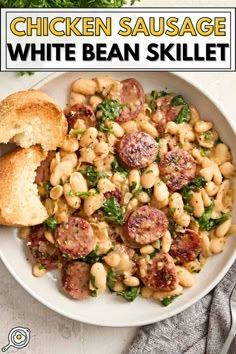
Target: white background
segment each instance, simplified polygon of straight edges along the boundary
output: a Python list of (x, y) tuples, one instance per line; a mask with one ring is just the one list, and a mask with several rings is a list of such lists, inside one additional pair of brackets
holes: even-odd
[[(35, 300), (22, 289), (9, 274), (3, 265), (0, 262), (0, 348), (7, 343), (7, 338), (8, 332), (12, 327), (23, 324), (31, 329), (32, 333), (32, 338), (28, 347), (19, 351), (20, 354), (116, 354), (126, 353), (126, 349), (136, 332), (136, 328), (104, 328), (86, 325), (65, 318), (49, 310)], [(232, 123), (236, 125), (235, 114), (236, 73), (185, 73), (181, 75), (187, 78), (197, 85), (198, 87), (206, 89), (215, 99), (231, 119)], [(31, 77), (16, 78), (15, 74), (11, 73), (0, 73), (0, 99), (12, 92), (29, 87), (48, 74), (38, 73)], [(164, 6), (206, 6), (206, 0), (193, 1), (189, 0), (181, 0), (181, 4), (176, 0), (165, 0)], [(227, 0), (223, 1), (217, 0), (207, 0), (208, 6), (236, 6), (236, 0)], [(162, 0), (142, 0), (142, 6), (163, 6)], [(17, 353), (16, 349), (10, 350), (6, 353)], [(143, 352), (140, 347), (140, 354)]]

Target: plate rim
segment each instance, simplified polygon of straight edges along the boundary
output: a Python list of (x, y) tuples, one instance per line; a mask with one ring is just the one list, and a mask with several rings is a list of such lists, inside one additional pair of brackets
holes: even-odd
[[(144, 320), (140, 319), (134, 323), (127, 321), (114, 324), (108, 320), (106, 324), (102, 324), (100, 321), (94, 320), (79, 319), (79, 314), (75, 315), (72, 313), (68, 313), (64, 310), (56, 307), (51, 303), (44, 299), (30, 288), (18, 275), (11, 267), (0, 248), (0, 258), (8, 271), (23, 289), (29, 293), (32, 297), (51, 310), (67, 318), (87, 324), (102, 327), (125, 328), (142, 326), (151, 324), (162, 321), (174, 316), (182, 312), (196, 303), (209, 293), (213, 289), (214, 289), (226, 274), (236, 259), (236, 248), (222, 269), (211, 283), (196, 297), (179, 306), (179, 307), (169, 311), (168, 314), (159, 314), (157, 319)], [(204, 95), (217, 109), (223, 116), (234, 133), (236, 135), (236, 125), (233, 126), (228, 116), (224, 111), (224, 109), (220, 108), (215, 99), (209, 94), (205, 88), (199, 88), (194, 84), (193, 79), (185, 78), (179, 73), (167, 72), (171, 75), (180, 79), (190, 85), (196, 90)], [(33, 89), (39, 89), (44, 84), (58, 77), (67, 73), (68, 72), (59, 72), (55, 73), (52, 73), (43, 78), (31, 87)], [(125, 73), (121, 69), (119, 72)], [(96, 72), (103, 72), (101, 70)], [(87, 72), (93, 72), (92, 70)], [(152, 72), (156, 73), (158, 72), (154, 71)]]

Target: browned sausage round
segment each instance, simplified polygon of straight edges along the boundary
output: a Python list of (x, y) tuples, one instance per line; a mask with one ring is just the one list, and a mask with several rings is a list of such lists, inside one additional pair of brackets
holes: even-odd
[(184, 186), (190, 182), (195, 176), (196, 170), (196, 164), (193, 158), (189, 152), (182, 150), (178, 149), (174, 149), (174, 150), (167, 152), (164, 157), (161, 161), (159, 165), (160, 175), (166, 183), (166, 184), (171, 191), (175, 191), (179, 190)]
[(186, 229), (184, 234), (180, 234), (173, 240), (170, 251), (170, 255), (175, 258), (179, 262), (183, 263), (185, 262), (194, 261), (198, 255), (201, 250), (200, 243), (200, 238), (198, 234), (194, 231), (190, 229)]
[(124, 136), (121, 140), (119, 148), (119, 153), (120, 157), (124, 163), (130, 167), (135, 168), (143, 168), (147, 166), (155, 160), (157, 156), (158, 147), (156, 142), (149, 134), (142, 132), (134, 132)]
[(68, 222), (63, 223), (56, 229), (55, 236), (58, 246), (61, 252), (66, 254), (70, 257), (74, 259), (86, 256), (94, 249), (95, 245), (95, 236), (92, 228), (90, 224), (85, 219), (75, 216), (70, 216)]
[(43, 225), (36, 225), (38, 226), (31, 227), (31, 231), (27, 245), (29, 248), (33, 256), (37, 263), (44, 265), (47, 269), (51, 269), (56, 267), (59, 265), (60, 253), (58, 248), (54, 245), (46, 240), (44, 236), (44, 229)]
[(168, 220), (163, 212), (156, 208), (145, 205), (137, 209), (129, 216), (127, 221), (123, 228), (123, 237), (124, 241), (128, 246), (133, 247), (141, 247), (144, 245), (149, 244), (155, 241), (163, 236), (167, 230), (168, 224)]
[(42, 161), (40, 165), (37, 169), (36, 172), (36, 176), (35, 183), (38, 184), (43, 183), (50, 180), (50, 165), (52, 160), (55, 156), (55, 152), (53, 151), (49, 151), (47, 156), (45, 160)]
[(182, 106), (171, 106), (171, 101), (173, 98), (173, 96), (169, 95), (157, 99), (156, 104), (156, 111), (154, 114), (158, 113), (160, 117), (162, 117), (158, 123), (157, 124), (157, 130), (162, 134), (165, 130), (167, 123), (176, 119), (177, 116), (182, 108)]
[(69, 132), (73, 128), (75, 124), (78, 119), (83, 119), (85, 122), (87, 126), (95, 126), (96, 122), (96, 119), (95, 114), (90, 106), (83, 104), (76, 104), (74, 105), (65, 111), (65, 115), (67, 119), (68, 123), (68, 128)]
[(74, 261), (76, 262), (67, 263), (62, 269), (62, 286), (65, 292), (72, 297), (72, 298), (81, 300), (84, 299), (88, 298), (90, 294), (89, 285), (90, 267), (88, 264), (78, 261)]
[(151, 260), (152, 262), (147, 266), (146, 275), (142, 279), (144, 285), (154, 290), (169, 291), (175, 290), (178, 284), (177, 273), (174, 263), (173, 258), (169, 254), (163, 253), (159, 253)]
[(130, 78), (132, 79), (127, 79), (122, 81), (121, 98), (120, 97), (121, 102), (124, 106), (120, 115), (116, 120), (119, 122), (125, 122), (132, 119), (136, 118), (140, 111), (145, 101), (145, 94), (142, 86), (136, 79)]

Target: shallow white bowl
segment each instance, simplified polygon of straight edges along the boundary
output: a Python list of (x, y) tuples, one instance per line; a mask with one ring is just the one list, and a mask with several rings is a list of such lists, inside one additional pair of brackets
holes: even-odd
[[(138, 326), (157, 322), (172, 316), (184, 310), (200, 299), (217, 285), (235, 260), (236, 252), (236, 237), (230, 237), (225, 247), (224, 252), (209, 259), (206, 265), (197, 277), (197, 284), (192, 288), (187, 290), (168, 307), (163, 307), (156, 302), (139, 298), (130, 304), (114, 294), (107, 293), (97, 298), (91, 298), (85, 301), (75, 301), (68, 298), (61, 292), (59, 272), (50, 273), (46, 276), (40, 279), (32, 277), (31, 264), (27, 259), (27, 254), (23, 246), (23, 242), (18, 238), (16, 229), (1, 227), (0, 232), (0, 256), (3, 262), (15, 279), (36, 299), (53, 310), (72, 319), (95, 325), (119, 327)], [(120, 80), (131, 76), (137, 78), (143, 85), (146, 91), (167, 89), (172, 92), (183, 94), (187, 100), (198, 108), (202, 116), (213, 121), (222, 138), (231, 148), (236, 161), (235, 133), (224, 115), (212, 100), (204, 93), (180, 77), (171, 73), (139, 72), (135, 73), (115, 72), (110, 74)], [(64, 73), (53, 75), (39, 82), (36, 87), (48, 93), (63, 107), (66, 103), (71, 82), (80, 77), (95, 77), (97, 73)]]

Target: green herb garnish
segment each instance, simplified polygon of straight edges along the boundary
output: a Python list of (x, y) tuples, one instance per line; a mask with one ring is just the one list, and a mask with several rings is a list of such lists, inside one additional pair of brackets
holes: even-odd
[(124, 215), (121, 207), (120, 206), (120, 205), (115, 197), (111, 197), (111, 198), (106, 199), (104, 203), (103, 204), (103, 210), (104, 214), (106, 217), (106, 219), (112, 223), (119, 225), (123, 225), (124, 221)]
[(134, 301), (136, 299), (140, 292), (140, 287), (127, 287), (127, 288), (119, 292), (117, 292), (117, 295), (122, 296), (125, 300), (130, 301)]
[(116, 280), (116, 274), (113, 270), (109, 270), (107, 274), (107, 282), (106, 282), (108, 287), (110, 291), (114, 291), (113, 290)]
[(119, 159), (115, 158), (114, 159), (111, 164), (112, 172), (118, 172), (124, 174), (126, 176), (127, 176), (129, 172), (129, 168), (124, 165)]
[(102, 256), (98, 254), (97, 255), (98, 248), (99, 250), (99, 246), (100, 245), (96, 244), (95, 249), (88, 254), (87, 256), (83, 257), (83, 261), (87, 263), (92, 265), (93, 264), (100, 261)]
[(80, 170), (81, 173), (85, 176), (88, 183), (89, 183), (90, 187), (95, 187), (97, 184), (99, 179), (102, 178), (106, 177), (106, 174), (103, 172), (97, 171), (94, 167), (90, 166), (87, 166), (84, 170)]
[(155, 90), (153, 90), (150, 95), (149, 107), (151, 108), (152, 112), (156, 111), (157, 108), (156, 103), (157, 100), (162, 97), (169, 95), (169, 93), (165, 91), (159, 91), (159, 92)]
[(180, 192), (183, 198), (185, 199), (189, 199), (189, 198), (192, 194), (192, 192), (196, 191), (201, 188), (204, 188), (207, 182), (205, 178), (202, 176), (198, 176), (185, 186), (182, 188)]
[(97, 128), (99, 131), (106, 132), (110, 132), (111, 130), (110, 128), (106, 127), (106, 121), (114, 121), (120, 114), (123, 108), (123, 104), (122, 106), (117, 100), (105, 100), (97, 106)]
[(205, 208), (205, 210), (203, 214), (202, 214), (200, 218), (196, 219), (201, 229), (205, 231), (209, 231), (215, 228), (219, 225), (226, 221), (230, 218), (230, 214), (228, 213), (221, 213), (221, 215), (219, 218), (215, 219), (213, 219), (211, 218), (214, 207), (214, 203), (212, 200), (212, 204), (209, 207)]
[(54, 231), (57, 228), (58, 224), (57, 220), (52, 216), (49, 217), (45, 220), (44, 225), (46, 228), (46, 229)]
[(167, 306), (170, 305), (175, 298), (179, 296), (177, 295), (172, 295), (174, 296), (169, 296), (165, 298), (162, 300), (161, 299), (161, 303), (163, 306)]
[(175, 117), (175, 122), (176, 124), (180, 124), (185, 122), (189, 122), (189, 121), (191, 117), (191, 112), (187, 103), (184, 99), (182, 95), (177, 95), (176, 97), (175, 95), (171, 101), (171, 106), (183, 106), (180, 111), (176, 118)]
[(47, 194), (49, 194), (51, 189), (52, 189), (52, 187), (49, 181), (43, 183), (43, 187)]

